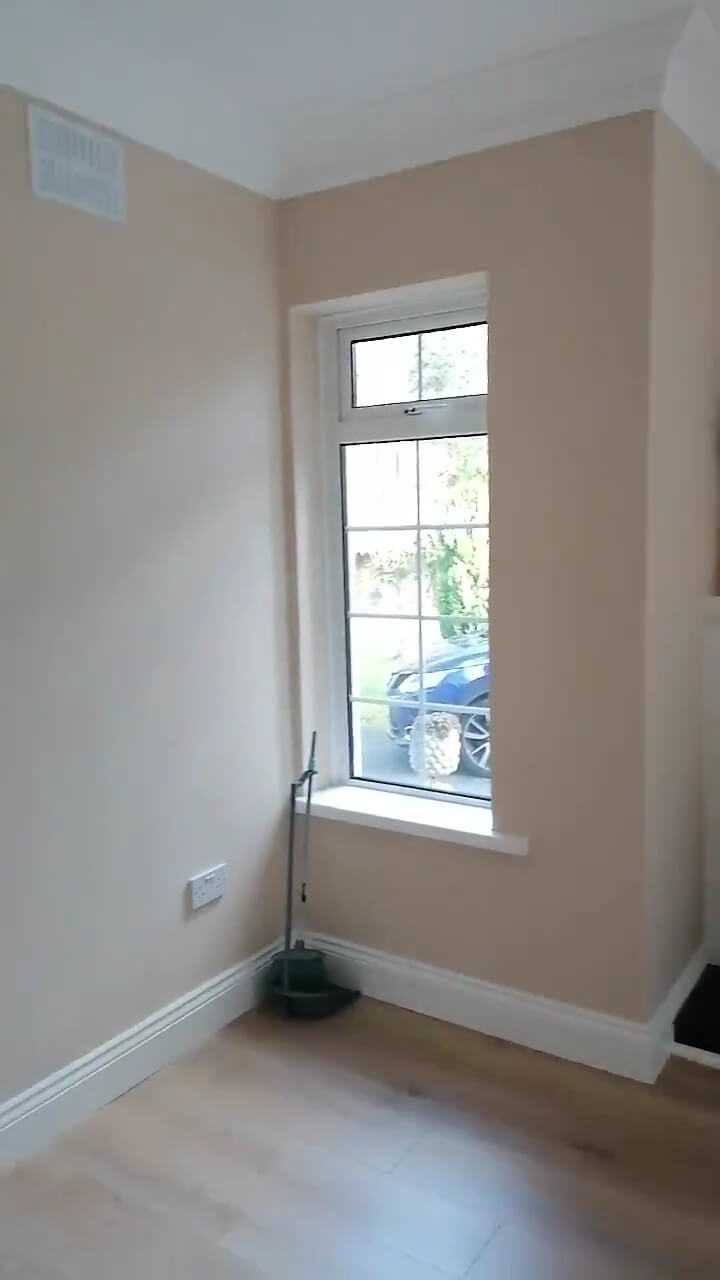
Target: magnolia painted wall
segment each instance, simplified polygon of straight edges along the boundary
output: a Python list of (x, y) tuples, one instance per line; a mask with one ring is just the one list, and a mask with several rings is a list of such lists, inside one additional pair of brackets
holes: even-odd
[(653, 115), (642, 113), (288, 201), (280, 210), (285, 300), (288, 308), (477, 271), (488, 271), (490, 288), (491, 640), (493, 655), (494, 806), (499, 827), (530, 837), (530, 857), (522, 860), (326, 822), (318, 824), (314, 923), (318, 929), (472, 975), (611, 1013), (644, 1019), (648, 1010), (648, 958), (645, 941), (644, 792), (644, 615), (653, 155)]
[[(136, 145), (127, 145), (128, 223), (121, 227), (31, 196), (22, 100), (0, 96), (0, 596), (1, 628), (0, 817), (0, 1101), (31, 1084), (268, 942), (278, 931), (277, 863), (288, 763), (288, 703), (277, 299), (277, 211), (271, 202)], [(229, 864), (226, 899), (191, 918), (182, 893), (188, 876), (223, 859)]]
[[(121, 227), (31, 198), (22, 100), (0, 96), (0, 240), (11, 248), (0, 264), (0, 573), (2, 721), (0, 732), (0, 1015), (4, 1029), (0, 1099), (14, 1094), (270, 940), (277, 932), (286, 776), (300, 758), (299, 716), (327, 725), (321, 648), (297, 622), (321, 614), (322, 585), (287, 573), (287, 553), (318, 538), (317, 468), (308, 450), (317, 404), (314, 331), (308, 305), (485, 270), (490, 281), (494, 804), (498, 825), (531, 839), (526, 860), (328, 822), (317, 824), (312, 923), (318, 930), (574, 1004), (643, 1020), (676, 975), (698, 938), (697, 640), (677, 620), (706, 589), (712, 484), (707, 472), (712, 298), (701, 277), (710, 231), (704, 198), (714, 187), (687, 144), (646, 112), (275, 205), (140, 146), (127, 145), (129, 223)], [(229, 895), (210, 911), (189, 917), (182, 892), (188, 875), (220, 860), (229, 862)], [(656, 731), (683, 708), (683, 767)], [(293, 382), (287, 387), (280, 316), (290, 311), (295, 332)], [(679, 492), (693, 519), (677, 546), (678, 515), (667, 510)], [(676, 488), (674, 428), (691, 417)], [(282, 387), (297, 430), (281, 439)], [(682, 342), (667, 319), (678, 292)]]
[(704, 631), (703, 744), (704, 766), (704, 918), (708, 956), (712, 963), (720, 964), (720, 789), (717, 784), (720, 776), (720, 597), (711, 597), (706, 603), (706, 615)]
[[(646, 576), (646, 838), (649, 943), (651, 958), (651, 1000), (658, 1001), (690, 958), (703, 936), (703, 883), (702, 654), (706, 598), (713, 589), (717, 511), (717, 442), (720, 423), (720, 176), (666, 118), (658, 114), (654, 123), (653, 252), (650, 407), (648, 446)], [(714, 882), (707, 890), (714, 898), (718, 886)], [(708, 776), (709, 790), (718, 788)]]
[[(493, 655), (493, 793), (497, 826), (531, 837), (526, 862), (332, 824), (321, 824), (318, 928), (487, 979), (635, 1019), (651, 1015), (702, 941), (702, 759), (701, 642), (703, 602), (711, 586), (716, 524), (716, 442), (720, 379), (720, 180), (688, 140), (661, 115), (638, 114), (286, 202), (281, 224), (285, 297), (299, 349), (308, 350), (308, 315), (314, 303), (483, 270), (490, 280), (491, 640)], [(301, 533), (318, 499), (303, 453), (302, 412), (293, 404)], [(301, 697), (328, 715), (315, 683), (301, 672)], [(304, 638), (302, 592), (298, 614)]]

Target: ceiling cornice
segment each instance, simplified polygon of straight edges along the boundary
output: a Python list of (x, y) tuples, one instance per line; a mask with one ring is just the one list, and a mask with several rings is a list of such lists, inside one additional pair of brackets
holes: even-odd
[(477, 72), (373, 100), (321, 123), (309, 111), (288, 124), (286, 155), (279, 167), (273, 194), (286, 197), (381, 175), (600, 120), (660, 107), (669, 58), (687, 23), (690, 10), (685, 9), (668, 16), (581, 40), (522, 58), (507, 60)]
[[(502, 61), (475, 71), (354, 101), (353, 108), (328, 110), (328, 100), (310, 97), (278, 115), (249, 102), (241, 112), (228, 97), (226, 83), (201, 81), (201, 64), (187, 65), (184, 83), (189, 110), (177, 111), (171, 96), (156, 93), (156, 67), (148, 50), (133, 50), (136, 68), (135, 91), (129, 94), (123, 50), (95, 44), (92, 33), (80, 32), (83, 43), (74, 53), (83, 75), (71, 75), (71, 63), (50, 55), (61, 15), (48, 8), (46, 26), (31, 30), (19, 21), (0, 47), (0, 76), (15, 89), (270, 197), (285, 198), (418, 166), (640, 110), (663, 110), (716, 167), (720, 168), (720, 0), (704, 0), (707, 11), (682, 5), (672, 14), (553, 47), (548, 51)], [(10, 0), (10, 9), (25, 12), (22, 0)]]
[[(698, 148), (706, 158), (716, 169), (720, 170), (720, 29), (704, 9), (698, 9), (690, 17), (669, 56), (660, 106), (665, 113)], [(720, 22), (720, 7), (713, 10)]]

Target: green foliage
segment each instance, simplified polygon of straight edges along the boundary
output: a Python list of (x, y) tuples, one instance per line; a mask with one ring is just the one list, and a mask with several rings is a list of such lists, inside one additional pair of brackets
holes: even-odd
[[(486, 531), (460, 529), (424, 530), (421, 549), (425, 608), (440, 616), (439, 630), (444, 640), (477, 631), (478, 619), (487, 620), (488, 574), (488, 541)], [(420, 442), (420, 474), (422, 522), (429, 524), (485, 524), (488, 518), (488, 474), (486, 442), (478, 437), (459, 437), (435, 440), (430, 439)], [(477, 366), (476, 335), (470, 330), (463, 341), (455, 330), (424, 335), (414, 359), (414, 370), (421, 373), (423, 399), (468, 393)], [(371, 588), (375, 608), (393, 610), (397, 602), (413, 595), (411, 583), (416, 573), (416, 553), (405, 545), (364, 553), (356, 559), (356, 571), (364, 571)]]
[[(487, 618), (487, 573), (483, 557), (479, 557), (471, 535), (460, 531), (439, 531), (428, 535), (423, 568), (430, 578), (435, 613), (442, 615), (439, 625), (442, 637), (448, 639), (477, 630), (477, 617)], [(465, 621), (460, 615), (473, 614), (473, 619)]]
[[(440, 625), (442, 637), (447, 639), (476, 630), (477, 622), (459, 620), (458, 615), (470, 614), (486, 619), (488, 579), (487, 540), (482, 533), (459, 529), (428, 532), (424, 535), (423, 568), (430, 578), (435, 611), (441, 615), (457, 615), (442, 618)], [(487, 507), (488, 472), (485, 453), (479, 451), (476, 439), (460, 437), (443, 442), (444, 465), (436, 477), (443, 491), (446, 522), (479, 523), (484, 520)]]
[(377, 552), (359, 552), (355, 558), (355, 568), (357, 573), (366, 573), (371, 584), (370, 593), (373, 605), (381, 609), (389, 588), (399, 598), (404, 589), (415, 576), (416, 566), (416, 556), (402, 549), (393, 549), (389, 548), (381, 555)]

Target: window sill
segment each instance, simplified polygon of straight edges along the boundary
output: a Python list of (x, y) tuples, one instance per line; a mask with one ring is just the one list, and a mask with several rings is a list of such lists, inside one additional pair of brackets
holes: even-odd
[[(346, 785), (328, 788), (312, 794), (313, 814), (323, 818), (432, 839), (445, 843), (454, 843), (519, 856), (528, 855), (528, 838), (498, 832), (493, 829), (492, 813), (489, 807), (459, 804), (439, 799), (399, 794), (378, 789)], [(304, 813), (306, 806), (305, 797), (298, 798), (298, 808)]]

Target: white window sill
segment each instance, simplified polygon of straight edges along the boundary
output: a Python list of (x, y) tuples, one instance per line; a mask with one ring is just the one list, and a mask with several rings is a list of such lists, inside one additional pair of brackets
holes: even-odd
[[(497, 832), (493, 827), (492, 811), (487, 807), (461, 804), (436, 798), (405, 795), (373, 788), (346, 785), (329, 788), (313, 793), (312, 804), (313, 814), (319, 817), (387, 830), (519, 856), (528, 855), (528, 838)], [(298, 808), (304, 813), (306, 806), (305, 797), (299, 797)]]

